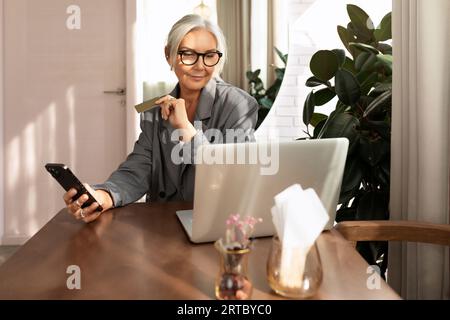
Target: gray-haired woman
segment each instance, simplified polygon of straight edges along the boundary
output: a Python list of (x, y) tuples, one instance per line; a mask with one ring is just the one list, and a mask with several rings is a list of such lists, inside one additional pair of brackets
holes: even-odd
[[(152, 109), (142, 114), (141, 121), (141, 133), (133, 151), (105, 183), (87, 187), (94, 195), (98, 202), (88, 207), (81, 209), (88, 196), (84, 195), (75, 201), (71, 200), (77, 191), (71, 188), (63, 197), (69, 211), (75, 218), (90, 222), (98, 218), (101, 212), (96, 211), (99, 202), (105, 211), (111, 208), (127, 205), (136, 201), (146, 194), (147, 201), (193, 200), (195, 167), (191, 162), (198, 147), (203, 144), (228, 142), (226, 135), (233, 131), (233, 140), (247, 141), (253, 139), (253, 130), (256, 123), (259, 106), (255, 99), (242, 90), (225, 83), (218, 77), (225, 63), (227, 50), (224, 37), (219, 27), (197, 15), (187, 15), (174, 24), (168, 36), (165, 52), (166, 59), (179, 80), (175, 89), (169, 94), (155, 102), (161, 107)], [(182, 162), (174, 158), (174, 148), (181, 145), (183, 150), (192, 150), (193, 154), (188, 161), (181, 156)], [(223, 139), (214, 139), (207, 129), (218, 129), (223, 135)], [(178, 139), (173, 139), (175, 132)]]

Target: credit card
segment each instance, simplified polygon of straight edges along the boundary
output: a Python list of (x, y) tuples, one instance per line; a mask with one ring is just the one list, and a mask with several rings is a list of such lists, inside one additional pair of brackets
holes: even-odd
[(167, 95), (165, 95), (163, 96), (155, 97), (142, 103), (135, 106), (135, 108), (138, 113), (142, 113), (152, 109), (155, 107), (159, 106), (155, 104), (155, 102), (165, 96)]

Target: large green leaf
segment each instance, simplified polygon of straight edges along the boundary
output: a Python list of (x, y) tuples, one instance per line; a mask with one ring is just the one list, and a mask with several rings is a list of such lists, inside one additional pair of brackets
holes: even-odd
[(348, 22), (347, 29), (348, 31), (355, 36), (356, 40), (356, 42), (367, 43), (371, 43), (372, 41), (373, 36), (372, 33), (371, 33), (366, 30), (357, 29), (351, 21), (349, 24)]
[(328, 88), (323, 88), (325, 89), (318, 90), (318, 91), (314, 93), (314, 98), (315, 106), (321, 106), (327, 103), (333, 99), (336, 95), (336, 93), (330, 89)]
[(355, 60), (355, 68), (359, 71), (368, 71), (372, 69), (377, 59), (375, 54), (367, 52), (362, 52)]
[(328, 81), (323, 81), (313, 76), (308, 79), (307, 78), (306, 85), (308, 87), (316, 87), (321, 85), (325, 85), (329, 87), (331, 86), (331, 83)]
[(277, 96), (281, 86), (282, 80), (278, 79), (276, 79), (272, 85), (267, 89), (266, 94), (270, 99), (275, 100), (275, 99)]
[(318, 127), (315, 128), (314, 133), (314, 138), (319, 139), (321, 139), (328, 127), (329, 126), (333, 123), (335, 117), (344, 112), (345, 112), (348, 107), (339, 100), (338, 101), (335, 110), (331, 113), (325, 122), (324, 124), (320, 123), (320, 131), (318, 131)]
[(386, 41), (392, 38), (391, 25), (391, 19), (392, 21), (391, 13), (387, 13), (383, 18), (380, 24), (374, 32), (375, 37), (377, 41)]
[(363, 175), (363, 169), (358, 156), (348, 156), (346, 162), (341, 188), (341, 194), (346, 192), (353, 191), (351, 198), (355, 196), (355, 191), (359, 189)]
[(382, 93), (386, 91), (392, 90), (392, 82), (388, 82), (390, 83), (382, 83), (376, 86), (373, 91), (375, 93)]
[(355, 76), (356, 80), (361, 84), (370, 76), (371, 72), (363, 71), (362, 72), (358, 72)]
[(337, 57), (335, 53), (331, 51), (327, 50), (321, 50), (316, 52), (311, 59), (310, 64), (310, 68), (315, 77), (323, 81), (327, 81), (334, 77), (339, 67), (339, 62)]
[(352, 56), (356, 56), (354, 54), (354, 49), (349, 46), (350, 41), (351, 42), (354, 42), (355, 40), (354, 36), (344, 27), (339, 25), (337, 28), (337, 31), (340, 38), (342, 42), (346, 48), (350, 53)]
[(310, 125), (311, 125), (316, 128), (319, 124), (320, 123), (324, 121), (328, 118), (328, 116), (320, 113), (314, 113), (311, 118)]
[[(322, 129), (326, 123), (328, 118), (327, 116), (326, 118), (319, 122), (314, 126), (314, 130), (313, 139), (319, 139), (319, 134), (321, 133)], [(314, 113), (312, 118), (311, 123), (314, 119)]]
[(255, 86), (255, 90), (259, 91), (260, 90), (264, 89), (264, 85), (261, 79), (257, 78), (259, 79), (257, 79), (253, 82)]
[(329, 117), (328, 122), (329, 122), (323, 133), (322, 138), (327, 138), (346, 137), (349, 141), (351, 146), (356, 139), (358, 134), (356, 130), (359, 124), (359, 120), (351, 114), (347, 113), (335, 113), (334, 115)]
[(375, 28), (373, 22), (370, 18), (367, 13), (358, 6), (349, 4), (347, 7), (347, 11), (351, 21), (355, 29), (360, 33), (366, 37), (370, 39), (372, 36)]
[(359, 71), (361, 70), (361, 68), (371, 55), (372, 54), (367, 52), (363, 52), (356, 57), (354, 65), (356, 70)]
[(382, 63), (383, 65), (387, 67), (390, 72), (392, 73), (392, 64), (393, 62), (392, 55), (382, 54), (378, 54), (377, 57), (378, 61)]
[(350, 47), (355, 48), (361, 51), (369, 53), (378, 54), (379, 54), (379, 51), (374, 47), (370, 45), (364, 44), (365, 43), (350, 42), (349, 45)]
[(347, 57), (345, 61), (343, 67), (342, 65), (342, 69), (344, 69), (355, 75), (358, 73), (358, 72), (355, 67), (354, 61), (351, 59)]
[(379, 107), (384, 105), (390, 101), (392, 96), (392, 91), (388, 90), (390, 91), (385, 91), (372, 101), (366, 109), (363, 115), (363, 117), (366, 117), (372, 112)]
[(335, 91), (339, 98), (344, 104), (348, 105), (352, 105), (356, 103), (359, 99), (361, 95), (360, 85), (354, 75), (348, 71), (344, 70), (337, 70), (335, 78)]
[(309, 125), (311, 120), (312, 114), (313, 116), (315, 106), (314, 95), (314, 91), (311, 91), (308, 95), (305, 101), (303, 111), (303, 121), (305, 125)]
[(388, 44), (384, 43), (379, 43), (377, 47), (377, 48), (381, 53), (386, 54), (392, 55), (392, 46)]
[(273, 103), (274, 102), (266, 97), (259, 99), (259, 104), (264, 108), (270, 109), (272, 107)]
[(287, 63), (288, 56), (287, 54), (283, 54), (279, 49), (275, 47), (276, 48), (274, 48), (277, 54), (282, 61), (286, 66)]
[(251, 71), (247, 71), (246, 76), (247, 74), (247, 78), (251, 81), (256, 81), (258, 78), (261, 72), (261, 71), (262, 70), (258, 69), (253, 72)]
[(280, 80), (283, 80), (285, 72), (285, 68), (276, 68), (275, 70), (276, 78)]
[(377, 82), (378, 78), (378, 74), (376, 72), (372, 72), (366, 77), (365, 78), (361, 84), (361, 91), (362, 95), (367, 95), (373, 87)]
[(342, 67), (344, 64), (346, 59), (346, 55), (345, 50), (339, 49), (333, 49), (332, 52), (334, 52), (336, 55), (338, 59), (338, 63), (339, 67)]

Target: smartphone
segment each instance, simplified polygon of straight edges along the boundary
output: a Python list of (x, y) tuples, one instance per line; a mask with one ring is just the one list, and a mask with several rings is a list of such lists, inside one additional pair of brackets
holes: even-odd
[[(75, 201), (84, 194), (88, 195), (88, 199), (82, 206), (83, 209), (98, 201), (95, 200), (95, 199), (84, 186), (81, 182), (72, 172), (67, 166), (63, 164), (53, 163), (49, 163), (45, 165), (46, 170), (53, 176), (66, 191), (68, 191), (72, 188), (77, 189), (77, 194), (71, 200)], [(95, 211), (101, 211), (104, 209), (99, 205)]]

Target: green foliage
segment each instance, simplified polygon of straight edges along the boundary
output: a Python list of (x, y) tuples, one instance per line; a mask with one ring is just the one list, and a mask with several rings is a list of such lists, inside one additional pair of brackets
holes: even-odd
[(279, 91), (285, 72), (288, 56), (288, 55), (281, 52), (276, 48), (274, 49), (281, 60), (283, 62), (284, 66), (280, 68), (275, 68), (275, 72), (276, 78), (273, 84), (266, 89), (265, 90), (264, 85), (260, 77), (259, 78), (261, 70), (259, 68), (255, 71), (247, 71), (246, 76), (249, 81), (249, 94), (255, 98), (259, 102), (260, 108), (258, 115), (258, 121), (255, 128), (258, 128), (265, 118), (269, 112), (272, 106)]
[[(392, 46), (383, 42), (391, 39), (391, 12), (384, 17), (376, 30), (373, 26), (373, 22), (364, 10), (354, 5), (347, 5), (347, 12), (351, 20), (346, 27), (338, 26), (337, 32), (350, 57), (341, 49), (321, 50), (314, 54), (309, 65), (313, 76), (307, 80), (306, 86), (314, 88), (305, 100), (303, 118), (304, 123), (310, 127), (314, 127), (313, 133), (307, 132), (311, 139), (345, 137), (349, 139), (350, 145), (339, 200), (340, 208), (337, 213), (336, 221), (351, 220), (383, 220), (389, 218), (390, 156), (392, 89)], [(379, 264), (382, 269), (386, 267), (387, 247), (385, 243), (358, 243), (358, 249), (370, 264)], [(338, 100), (334, 111), (328, 116), (315, 110), (336, 96)]]

